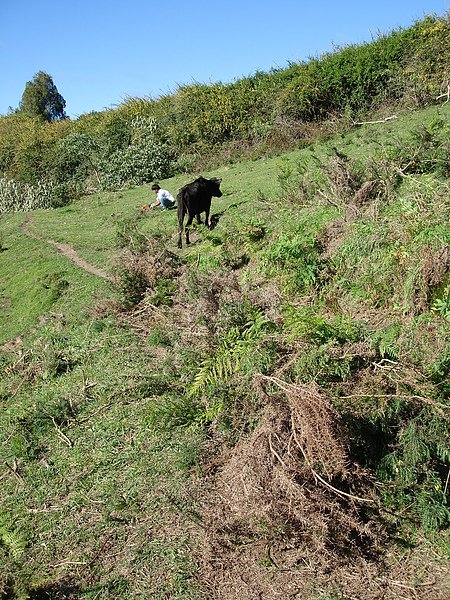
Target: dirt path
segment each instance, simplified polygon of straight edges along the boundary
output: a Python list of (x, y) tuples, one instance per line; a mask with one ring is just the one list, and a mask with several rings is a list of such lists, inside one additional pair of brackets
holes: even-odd
[(51, 240), (46, 240), (36, 234), (29, 229), (29, 225), (31, 221), (32, 217), (30, 213), (28, 213), (20, 228), (25, 235), (34, 239), (42, 241), (53, 246), (67, 258), (84, 270), (99, 277), (110, 280), (111, 278), (104, 269), (94, 266), (82, 259), (71, 246)]

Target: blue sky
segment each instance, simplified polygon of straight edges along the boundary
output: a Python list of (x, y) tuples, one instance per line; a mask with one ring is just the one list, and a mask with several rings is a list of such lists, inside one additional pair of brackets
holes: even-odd
[(371, 40), (379, 32), (386, 33), (399, 27), (407, 27), (428, 14), (444, 15), (450, 8), (450, 0), (244, 0), (157, 0), (68, 0), (64, 3), (44, 0), (0, 0), (0, 114), (6, 114), (10, 107), (18, 107), (26, 83), (40, 70), (49, 73), (66, 102), (66, 113), (73, 118), (85, 113), (116, 106), (129, 97), (155, 97), (176, 90), (178, 84), (221, 82), (227, 83), (260, 70), (265, 71), (316, 56), (337, 46)]

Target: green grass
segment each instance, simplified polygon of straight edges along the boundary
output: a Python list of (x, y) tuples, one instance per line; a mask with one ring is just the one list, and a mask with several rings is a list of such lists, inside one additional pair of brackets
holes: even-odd
[[(30, 589), (85, 571), (89, 579), (95, 581), (99, 597), (108, 598), (118, 582), (149, 596), (194, 597), (188, 594), (192, 569), (183, 537), (175, 539), (169, 524), (177, 520), (165, 497), (178, 497), (180, 484), (195, 458), (198, 441), (195, 434), (182, 432), (165, 439), (145, 427), (145, 415), (155, 401), (154, 396), (165, 384), (162, 375), (149, 373), (145, 355), (139, 351), (139, 341), (106, 321), (102, 327), (73, 326), (64, 329), (64, 351), (74, 361), (71, 369), (58, 374), (50, 371), (41, 348), (51, 338), (58, 347), (54, 327), (49, 327), (30, 349), (29, 359), (34, 381), (26, 381), (20, 388), (17, 376), (9, 378), (10, 391), (14, 390), (14, 402), (3, 401), (1, 431), (1, 439), (10, 441), (1, 447), (1, 458), (8, 464), (18, 461), (23, 484), (13, 477), (2, 484), (4, 494), (0, 511), (20, 534), (26, 550), (15, 558), (15, 574), (11, 566), (1, 571), (0, 580), (9, 572), (16, 581), (16, 594), (23, 585)], [(157, 562), (161, 580), (156, 584), (152, 571), (133, 582), (134, 569), (152, 562)], [(103, 556), (97, 557), (99, 549), (124, 559), (125, 563), (111, 559), (111, 566), (105, 570)], [(122, 577), (124, 563), (129, 570), (129, 577)]]
[(104, 285), (102, 281), (78, 268), (55, 249), (44, 242), (27, 237), (18, 229), (23, 218), (21, 214), (4, 216), (1, 222), (4, 248), (1, 254), (0, 275), (0, 296), (1, 300), (0, 323), (0, 344), (10, 341), (37, 323), (38, 317), (49, 312), (65, 312), (67, 308), (75, 314), (83, 310), (91, 301), (92, 297), (99, 293)]

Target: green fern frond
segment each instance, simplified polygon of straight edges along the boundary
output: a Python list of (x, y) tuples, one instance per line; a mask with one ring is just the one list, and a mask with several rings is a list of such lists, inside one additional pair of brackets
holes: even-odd
[(188, 391), (188, 395), (192, 396), (197, 394), (203, 390), (209, 385), (216, 384), (227, 381), (231, 376), (239, 371), (244, 360), (253, 349), (255, 344), (268, 322), (262, 311), (256, 310), (252, 316), (253, 318), (247, 321), (241, 329), (236, 326), (230, 328), (224, 335), (214, 355), (207, 358), (203, 361)]
[(26, 537), (17, 530), (12, 528), (9, 528), (5, 525), (0, 526), (0, 527), (0, 543), (4, 545), (7, 549), (11, 557), (15, 560), (19, 559), (23, 555), (26, 545)]

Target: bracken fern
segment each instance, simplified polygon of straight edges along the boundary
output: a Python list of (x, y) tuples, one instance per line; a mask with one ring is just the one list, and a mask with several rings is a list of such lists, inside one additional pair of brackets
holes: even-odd
[(11, 522), (10, 516), (0, 511), (0, 545), (5, 546), (12, 559), (16, 560), (20, 558), (24, 552), (27, 542), (25, 537)]
[(193, 396), (204, 390), (208, 385), (221, 383), (226, 381), (235, 373), (239, 372), (244, 361), (255, 348), (256, 343), (259, 339), (268, 321), (262, 312), (258, 310), (253, 316), (242, 328), (234, 326), (227, 330), (224, 335), (214, 354), (203, 361), (188, 391), (189, 396)]

